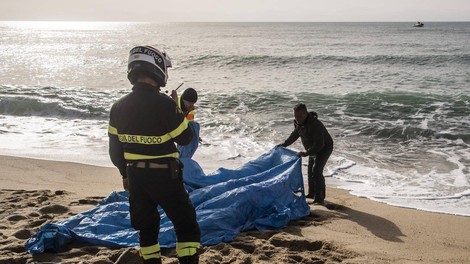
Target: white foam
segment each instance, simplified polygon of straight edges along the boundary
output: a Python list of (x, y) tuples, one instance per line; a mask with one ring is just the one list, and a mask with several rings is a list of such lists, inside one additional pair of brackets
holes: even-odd
[[(470, 190), (465, 167), (461, 160), (462, 155), (469, 155), (465, 150), (450, 148), (438, 151), (429, 151), (436, 155), (444, 157), (454, 168), (450, 173), (432, 169), (425, 173), (412, 170), (394, 171), (390, 169), (370, 167), (341, 155), (341, 149), (333, 153), (328, 162), (324, 175), (329, 178), (328, 182), (338, 179), (338, 187), (349, 190), (354, 195), (365, 197), (392, 205), (401, 206), (436, 212), (464, 215), (470, 215)], [(112, 167), (108, 154), (107, 120), (62, 120), (54, 118), (32, 117), (16, 117), (0, 116), (0, 123), (9, 130), (0, 137), (0, 154), (73, 162)], [(208, 174), (221, 167), (235, 169), (263, 154), (275, 145), (269, 141), (262, 141), (246, 131), (227, 127), (203, 128), (201, 135), (204, 141), (195, 154), (194, 158)], [(302, 149), (301, 144), (297, 142), (289, 148), (296, 150)], [(305, 178), (307, 159), (303, 159), (303, 172)], [(226, 133), (226, 129), (233, 132)], [(371, 156), (377, 155), (371, 152)]]
[(2, 121), (8, 125), (8, 133), (4, 133), (0, 138), (0, 152), (6, 155), (21, 156), (49, 160), (68, 161), (94, 165), (107, 166), (112, 166), (108, 156), (107, 122), (95, 120), (63, 120), (55, 118), (33, 117), (12, 117), (0, 116)]
[(468, 186), (457, 186), (452, 184), (447, 176), (433, 171), (426, 175), (422, 175), (415, 171), (410, 171), (409, 175), (403, 175), (386, 169), (365, 167), (361, 165), (356, 165), (345, 170), (339, 170), (335, 177), (343, 180), (345, 183), (338, 187), (351, 191), (351, 194), (361, 197), (363, 197), (393, 205), (419, 209), (428, 211), (453, 214), (466, 215), (470, 215), (470, 203)]

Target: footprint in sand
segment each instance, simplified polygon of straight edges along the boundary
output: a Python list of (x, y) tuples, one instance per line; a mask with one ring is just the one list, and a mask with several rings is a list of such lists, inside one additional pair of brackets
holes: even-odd
[(74, 206), (72, 205), (98, 205), (100, 201), (104, 199), (105, 197), (98, 196), (95, 196), (91, 197), (87, 197), (84, 199), (79, 199), (78, 202), (72, 202), (68, 205)]
[(8, 221), (12, 222), (16, 222), (27, 219), (27, 217), (22, 215), (14, 214), (16, 215), (12, 215), (6, 218)]
[(41, 214), (45, 215), (46, 214), (61, 214), (69, 212), (69, 208), (65, 206), (54, 204), (56, 205), (51, 205), (45, 206), (41, 208), (38, 210)]
[(270, 239), (269, 242), (276, 247), (281, 247), (286, 248), (290, 251), (302, 252), (305, 251), (315, 251), (319, 250), (323, 248), (324, 242), (320, 241), (311, 241), (300, 239), (293, 239), (289, 237), (280, 235), (282, 236), (275, 236)]
[(36, 212), (32, 212), (28, 214), (28, 216), (33, 217), (39, 217), (40, 215), (40, 214)]
[(37, 220), (32, 220), (29, 222), (29, 226), (32, 227), (38, 227), (45, 223), (48, 220), (44, 219), (39, 219)]
[(12, 234), (12, 236), (16, 237), (16, 238), (24, 240), (25, 239), (29, 239), (31, 237), (32, 233), (31, 231), (26, 229), (21, 229), (23, 230), (20, 230)]

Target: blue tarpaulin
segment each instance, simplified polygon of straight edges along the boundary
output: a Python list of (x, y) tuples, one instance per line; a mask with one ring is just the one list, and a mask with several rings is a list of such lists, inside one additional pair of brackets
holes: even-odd
[[(310, 210), (305, 198), (301, 168), (301, 159), (297, 157), (295, 152), (281, 147), (277, 147), (235, 170), (221, 168), (206, 176), (198, 163), (189, 158), (180, 158), (184, 164), (184, 181), (193, 203), (196, 209), (197, 219), (201, 229), (201, 245), (213, 245), (234, 240), (239, 233), (246, 230), (259, 230), (278, 229), (286, 226), (289, 221), (299, 219), (309, 214)], [(46, 224), (30, 239), (26, 243), (26, 248), (29, 253), (40, 253), (48, 250), (57, 251), (74, 239), (80, 240), (98, 245), (123, 247), (138, 246), (138, 232), (133, 229), (130, 224), (128, 196), (126, 191), (112, 193), (96, 207), (83, 213), (78, 214), (60, 222)], [(176, 247), (176, 238), (172, 223), (160, 208), (161, 222), (159, 240), (161, 247), (167, 248)]]
[(192, 157), (196, 151), (199, 145), (199, 137), (200, 127), (199, 123), (195, 121), (192, 121), (188, 123), (193, 132), (193, 137), (190, 143), (186, 145), (177, 145), (177, 148), (180, 154), (180, 158), (184, 157), (185, 158), (192, 158)]

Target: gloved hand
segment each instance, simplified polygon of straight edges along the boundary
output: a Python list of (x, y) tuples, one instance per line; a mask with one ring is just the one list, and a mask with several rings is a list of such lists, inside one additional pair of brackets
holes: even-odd
[(171, 95), (170, 95), (173, 100), (177, 103), (178, 99), (178, 96), (176, 90), (172, 90), (171, 93)]
[(304, 157), (308, 156), (306, 152), (301, 152), (303, 151), (297, 153), (298, 158), (299, 157)]

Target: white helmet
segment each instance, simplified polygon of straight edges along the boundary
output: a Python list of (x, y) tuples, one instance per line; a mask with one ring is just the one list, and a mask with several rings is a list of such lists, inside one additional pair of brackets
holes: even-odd
[(143, 74), (147, 75), (157, 81), (160, 87), (165, 87), (168, 77), (168, 73), (167, 68), (172, 67), (170, 58), (166, 54), (165, 52), (162, 52), (157, 49), (150, 46), (137, 46), (130, 50), (129, 54), (128, 65), (128, 78), (132, 85), (137, 81), (139, 74)]

